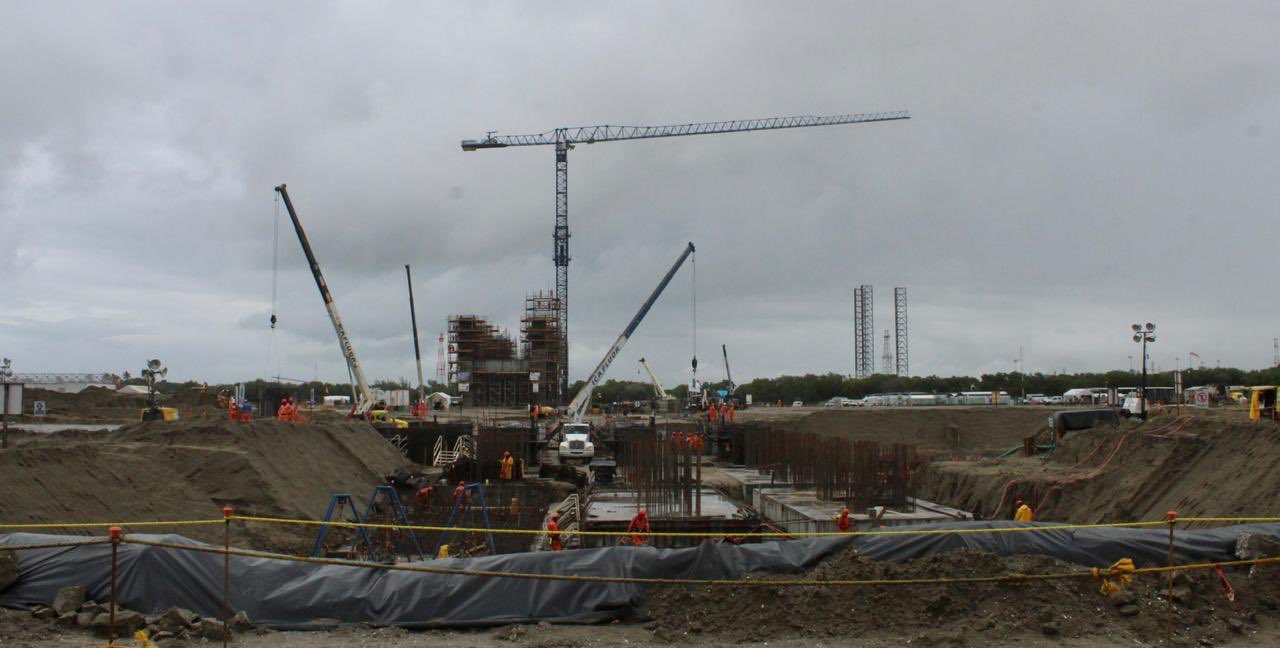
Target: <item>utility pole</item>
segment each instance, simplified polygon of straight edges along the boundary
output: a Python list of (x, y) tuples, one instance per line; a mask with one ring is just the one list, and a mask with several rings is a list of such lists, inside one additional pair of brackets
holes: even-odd
[(576, 145), (615, 141), (740, 132), (889, 121), (911, 119), (907, 111), (820, 116), (813, 115), (652, 126), (630, 126), (602, 125), (583, 127), (562, 127), (534, 134), (497, 136), (490, 130), (481, 140), (463, 140), (460, 145), (463, 151), (539, 145), (553, 146), (555, 153), (555, 223), (553, 237), (553, 258), (556, 270), (556, 296), (560, 301), (559, 325), (561, 338), (560, 361), (561, 401), (568, 395), (568, 323), (569, 291), (568, 286), (569, 242), (567, 178), (567, 155)]

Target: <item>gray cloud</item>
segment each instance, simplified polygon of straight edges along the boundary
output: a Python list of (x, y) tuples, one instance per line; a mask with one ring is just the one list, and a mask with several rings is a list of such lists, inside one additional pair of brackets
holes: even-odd
[[(1278, 230), (1273, 218), (1280, 79), (1274, 35), (1280, 14), (1274, 3), (910, 4), (668, 3), (626, 12), (591, 3), (558, 6), (268, 3), (173, 5), (140, 2), (101, 4), (18, 3), (8, 8), (0, 72), (8, 100), (0, 108), (0, 347), (26, 370), (119, 370), (161, 354), (180, 376), (224, 381), (272, 373), (269, 329), (274, 185), (287, 182), (370, 376), (414, 375), (402, 265), (414, 266), (422, 335), (434, 340), (449, 313), (483, 313), (515, 331), (524, 294), (551, 287), (552, 152), (545, 147), (462, 153), (457, 142), (492, 129), (519, 134), (568, 125), (665, 123), (779, 115), (911, 109), (911, 122), (579, 146), (570, 155), (572, 341), (574, 377), (587, 373), (688, 239), (698, 244), (698, 354), (705, 371), (718, 376), (719, 343), (728, 344), (738, 379), (788, 372), (852, 370), (852, 290), (862, 282), (876, 285), (879, 328), (891, 326), (891, 288), (909, 286), (913, 371), (944, 374), (1007, 370), (1022, 345), (1029, 371), (1127, 367), (1127, 324), (1150, 318), (1162, 327), (1152, 358), (1165, 367), (1194, 350), (1209, 361), (1253, 367), (1269, 364), (1275, 311), (1262, 284)], [(340, 379), (347, 373), (286, 218), (279, 250), (279, 372)], [(686, 267), (617, 362), (614, 376), (633, 377), (643, 354), (670, 384), (686, 380), (691, 347), (690, 276)]]

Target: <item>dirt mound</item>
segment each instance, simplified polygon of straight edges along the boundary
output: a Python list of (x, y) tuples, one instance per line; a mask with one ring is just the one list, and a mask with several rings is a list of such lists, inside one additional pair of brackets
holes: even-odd
[(1033, 505), (1037, 519), (1089, 523), (1160, 519), (1170, 510), (1184, 517), (1197, 516), (1280, 515), (1280, 475), (1272, 469), (1280, 459), (1280, 425), (1212, 416), (1190, 419), (1160, 418), (1143, 425), (1127, 424), (1119, 428), (1102, 428), (1069, 434), (1050, 459), (1018, 458), (996, 461), (934, 463), (915, 475), (918, 496), (968, 510), (978, 509), (989, 516), (1010, 517), (1013, 498), (1022, 498)]
[[(295, 424), (266, 420), (237, 425), (215, 415), (176, 422), (136, 423), (112, 432), (69, 431), (33, 438), (0, 454), (0, 491), (7, 495), (0, 517), (2, 523), (104, 522), (219, 518), (222, 505), (229, 504), (245, 515), (321, 518), (332, 492), (350, 492), (363, 503), (375, 485), (407, 462), (401, 454), (368, 424), (347, 421)], [(250, 524), (236, 526), (236, 540), (258, 547), (297, 550), (315, 533), (313, 527), (279, 527)], [(207, 541), (221, 541), (222, 529), (214, 525), (154, 528), (155, 532), (174, 532)], [(54, 529), (59, 533), (101, 533), (101, 529)]]
[(1021, 444), (1023, 438), (1045, 429), (1049, 410), (1027, 407), (921, 408), (868, 408), (823, 410), (798, 419), (780, 422), (780, 426), (798, 431), (846, 435), (853, 439), (890, 443), (915, 443), (920, 451), (946, 455), (970, 455), (993, 454)]
[[(1072, 637), (1113, 636), (1117, 644), (1135, 640), (1154, 643), (1165, 637), (1166, 603), (1160, 596), (1162, 577), (1138, 577), (1128, 591), (1111, 600), (1098, 593), (1099, 582), (1089, 577), (1019, 583), (836, 587), (655, 588), (648, 597), (649, 612), (658, 623), (658, 636), (750, 641), (803, 637), (841, 642), (883, 637), (921, 645), (983, 645), (986, 641), (1023, 635)], [(985, 577), (1012, 573), (1049, 574), (1081, 571), (1078, 567), (1040, 556), (998, 557), (965, 549), (902, 564), (869, 560), (850, 548), (799, 577), (808, 580)], [(1234, 607), (1225, 599), (1215, 577), (1206, 572), (1179, 576), (1175, 612), (1176, 634), (1194, 641), (1230, 638), (1233, 634), (1256, 630), (1257, 611), (1275, 609), (1277, 598), (1269, 576), (1252, 589), (1243, 572), (1232, 577), (1239, 599)], [(764, 581), (795, 576), (765, 576)]]

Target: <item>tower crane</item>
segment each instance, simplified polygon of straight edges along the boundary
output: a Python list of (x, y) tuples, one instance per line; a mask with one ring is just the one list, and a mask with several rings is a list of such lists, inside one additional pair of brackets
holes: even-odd
[(481, 139), (461, 140), (462, 151), (472, 151), (520, 146), (553, 146), (555, 153), (555, 223), (553, 237), (553, 258), (556, 269), (556, 293), (562, 303), (558, 321), (561, 337), (559, 382), (561, 399), (568, 393), (568, 319), (569, 297), (568, 283), (569, 243), (567, 177), (567, 154), (576, 144), (741, 132), (902, 120), (911, 118), (907, 111), (819, 116), (812, 115), (652, 126), (629, 126), (603, 125), (583, 127), (563, 127), (528, 135), (496, 135), (491, 130)]

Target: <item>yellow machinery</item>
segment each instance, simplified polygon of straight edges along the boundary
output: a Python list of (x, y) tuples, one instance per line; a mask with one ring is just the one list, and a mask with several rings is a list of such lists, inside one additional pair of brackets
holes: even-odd
[(148, 407), (141, 410), (140, 421), (175, 421), (180, 419), (178, 410), (172, 407)]
[(391, 416), (391, 413), (387, 410), (378, 409), (369, 411), (370, 422), (377, 423), (388, 424), (392, 425), (397, 429), (407, 429), (409, 425), (408, 421)]
[(1249, 418), (1255, 421), (1263, 419), (1275, 419), (1277, 415), (1276, 409), (1277, 401), (1277, 386), (1258, 386), (1251, 388), (1250, 407)]

